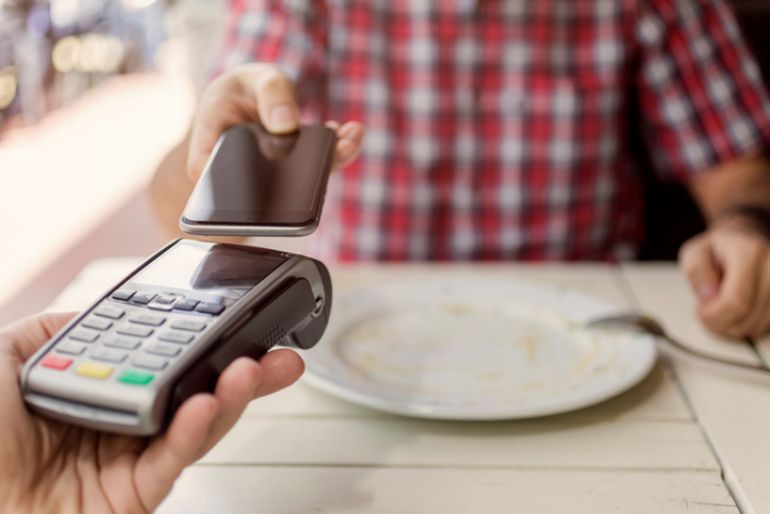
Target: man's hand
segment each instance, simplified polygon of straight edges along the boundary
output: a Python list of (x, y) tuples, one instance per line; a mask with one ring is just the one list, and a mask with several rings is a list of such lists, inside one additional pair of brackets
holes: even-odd
[[(260, 121), (267, 130), (275, 134), (284, 134), (297, 130), (300, 120), (300, 111), (298, 107), (293, 84), (276, 66), (269, 64), (253, 63), (237, 67), (219, 77), (210, 84), (203, 93), (193, 125), (188, 156), (187, 173), (195, 181), (202, 171), (217, 140), (226, 128), (241, 123)], [(341, 125), (335, 121), (328, 121), (326, 125), (336, 131), (338, 138), (334, 168), (339, 169), (353, 161), (359, 153), (364, 131), (360, 122), (348, 122)]]
[(302, 374), (303, 362), (293, 351), (285, 350), (272, 351), (258, 362), (245, 358), (237, 359), (221, 374), (214, 394), (199, 394), (189, 399), (177, 412), (167, 432), (151, 439), (108, 434), (84, 429), (31, 415), (23, 403), (18, 383), (19, 373), (24, 362), (71, 318), (72, 314), (48, 314), (23, 321), (0, 332), (0, 416), (2, 420), (0, 444), (0, 512), (65, 513), (151, 513), (169, 492), (175, 480), (184, 469), (202, 456), (227, 433), (252, 399), (272, 393), (293, 383)]
[(714, 332), (733, 338), (759, 337), (767, 333), (770, 328), (770, 245), (761, 232), (747, 224), (733, 219), (723, 222), (716, 222), (711, 229), (687, 242), (680, 251), (679, 259), (681, 267), (688, 278), (699, 300), (698, 315), (706, 326)]

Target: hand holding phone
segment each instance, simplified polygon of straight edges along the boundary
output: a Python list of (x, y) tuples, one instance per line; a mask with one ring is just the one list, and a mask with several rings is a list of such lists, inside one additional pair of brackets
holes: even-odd
[(190, 198), (180, 221), (180, 228), (189, 233), (199, 235), (236, 235), (245, 236), (264, 235), (299, 236), (313, 233), (319, 222), (328, 180), (334, 160), (336, 136), (333, 130), (323, 125), (306, 125), (289, 135), (275, 135), (268, 132), (260, 124), (244, 124), (228, 128), (220, 138)]

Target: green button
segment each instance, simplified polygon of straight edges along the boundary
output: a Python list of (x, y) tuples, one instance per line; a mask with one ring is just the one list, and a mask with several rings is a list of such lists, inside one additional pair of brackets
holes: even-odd
[(154, 374), (138, 371), (131, 370), (127, 370), (122, 372), (118, 379), (119, 382), (135, 385), (139, 385), (143, 386), (149, 384), (154, 378)]

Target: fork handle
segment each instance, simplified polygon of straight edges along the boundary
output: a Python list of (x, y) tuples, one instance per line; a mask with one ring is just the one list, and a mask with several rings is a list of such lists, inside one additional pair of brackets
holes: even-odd
[(766, 372), (770, 373), (770, 367), (763, 363), (759, 364), (747, 363), (727, 358), (716, 357), (686, 345), (667, 335), (662, 338), (677, 349), (689, 355), (712, 363), (726, 365), (739, 369)]

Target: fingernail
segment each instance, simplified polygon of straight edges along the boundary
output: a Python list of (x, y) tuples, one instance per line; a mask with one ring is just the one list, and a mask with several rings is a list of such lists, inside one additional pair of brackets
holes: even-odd
[(292, 130), (295, 128), (297, 121), (295, 111), (293, 108), (288, 105), (280, 105), (272, 108), (270, 112), (270, 122), (272, 130)]
[(351, 138), (355, 129), (355, 126), (349, 124), (344, 126), (343, 126), (341, 130), (340, 131), (340, 135), (345, 138)]
[(715, 297), (717, 293), (717, 288), (712, 284), (706, 283), (704, 284), (700, 284), (697, 288), (697, 294), (701, 302), (705, 302), (709, 301)]

